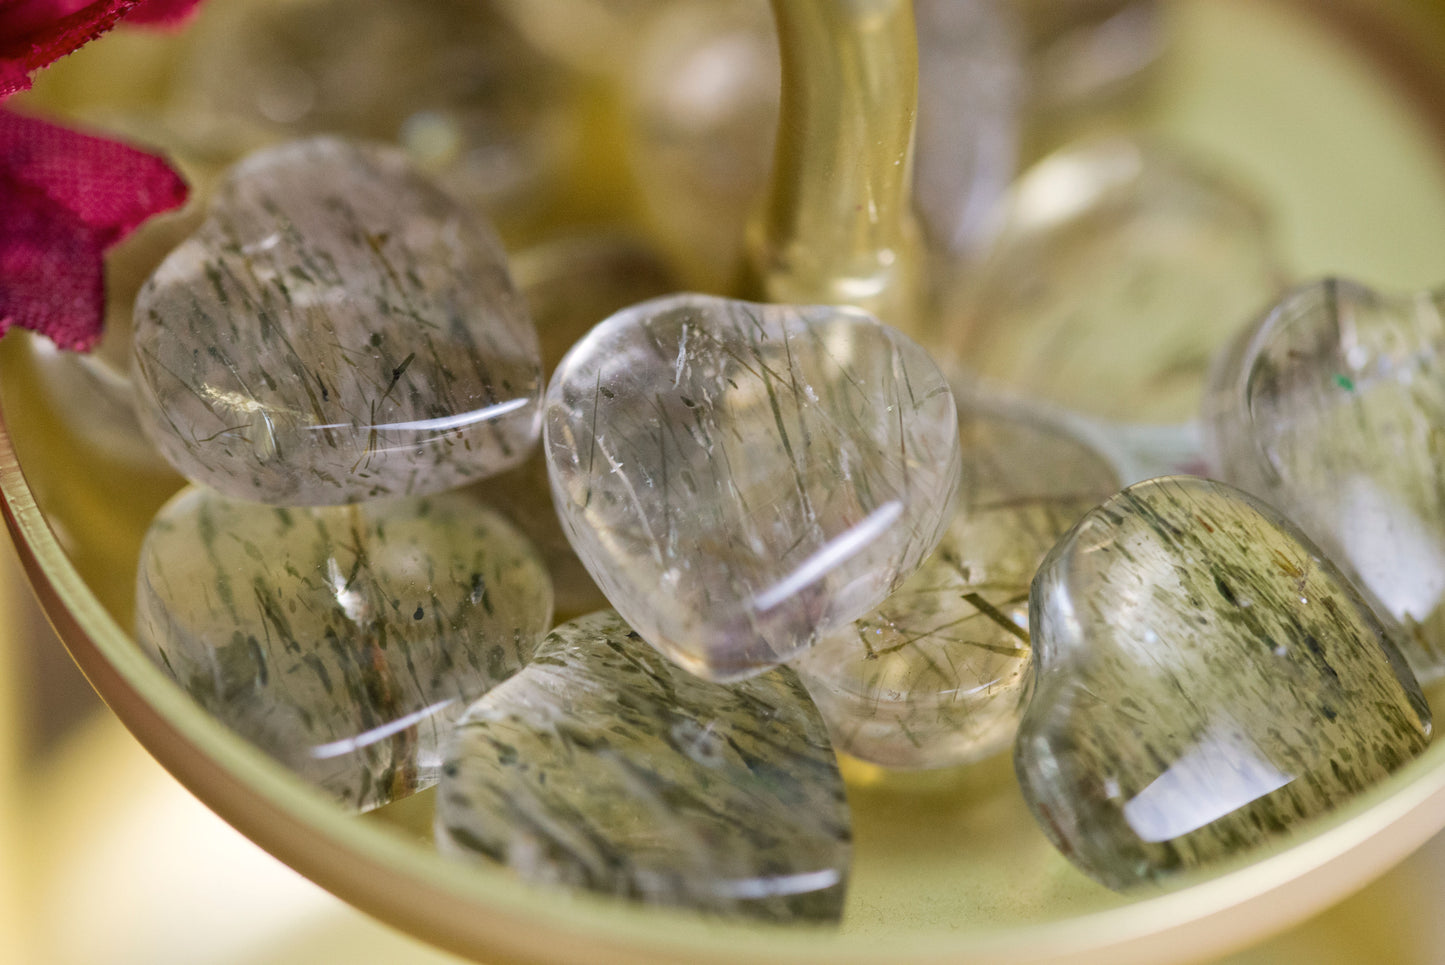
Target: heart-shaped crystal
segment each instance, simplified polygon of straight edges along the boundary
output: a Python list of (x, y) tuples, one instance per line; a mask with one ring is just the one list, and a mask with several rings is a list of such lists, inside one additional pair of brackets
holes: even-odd
[(1052, 552), (1035, 579), (1030, 607), (1037, 684), (1018, 734), (1014, 761), (1027, 800), (1046, 835), (1083, 870), (1113, 889), (1209, 864), (1275, 838), (1342, 803), (1420, 754), (1430, 741), (1430, 715), (1418, 685), (1398, 652), (1392, 631), (1373, 614), (1357, 591), (1295, 528), (1266, 506), (1221, 483), (1179, 476), (1134, 485), (1091, 513)]
[(500, 471), (522, 460), (537, 437), (541, 381), (536, 334), (514, 290), (495, 234), (409, 168), (401, 154), (320, 138), (255, 154), (234, 170), (199, 230), (168, 257), (136, 298), (135, 350), (141, 420), (164, 454), (184, 474), (232, 496), (279, 504), (335, 504), (384, 496), (436, 492)]
[(1390, 298), (1348, 281), (1326, 280), (1298, 288), (1240, 336), (1215, 370), (1205, 423), (1212, 457), (1227, 480), (1265, 499), (1300, 525), (1405, 631), (1404, 651), (1419, 679), (1432, 681), (1445, 673), (1445, 435), (1445, 320), (1445, 292)]
[(142, 546), (137, 593), (137, 638), (145, 650), (208, 711), (309, 781), (348, 805), (363, 811), (437, 782), (441, 740), (468, 703), (521, 668), (551, 622), (552, 590), (545, 571), (527, 541), (491, 511), (459, 494), (371, 502), (361, 506), (287, 509), (234, 500), (191, 486), (157, 515)]
[(690, 670), (715, 680), (735, 679), (784, 661), (874, 608), (921, 563), (943, 534), (959, 473), (957, 414), (948, 385), (924, 350), (857, 309), (756, 305), (707, 296), (681, 295), (637, 305), (601, 323), (564, 358), (548, 389), (545, 411), (546, 452), (559, 514), (573, 546), (617, 611), (648, 641)]
[(651, 650), (612, 611), (603, 611), (554, 629), (522, 672), (475, 703), (459, 723), (448, 748), (436, 808), (436, 839), (445, 852), (503, 862), (528, 880), (628, 896), (645, 902), (778, 921), (836, 921), (841, 913), (851, 852), (850, 821), (843, 784), (823, 723), (795, 675), (784, 667), (730, 686), (706, 682), (682, 672)]
[(1196, 417), (1209, 367), (1220, 346), (1281, 290), (1281, 275), (1263, 216), (1250, 197), (1186, 157), (1146, 143), (1112, 139), (1085, 142), (1045, 158), (1019, 179), (1009, 202), (1001, 235), (982, 266), (970, 277), (948, 339), (958, 362), (997, 384), (1057, 406), (1128, 422), (1178, 422)]
[(1119, 482), (1111, 467), (1088, 447), (1057, 430), (1025, 420), (964, 409), (960, 418), (963, 476), (952, 523), (931, 558), (876, 610), (809, 650), (794, 664), (823, 713), (837, 748), (861, 759), (894, 768), (933, 768), (967, 763), (996, 753), (1011, 743), (1024, 707), (1030, 652), (1028, 629), (1029, 587), (1037, 568), (1052, 546), (1083, 514), (1116, 491)]

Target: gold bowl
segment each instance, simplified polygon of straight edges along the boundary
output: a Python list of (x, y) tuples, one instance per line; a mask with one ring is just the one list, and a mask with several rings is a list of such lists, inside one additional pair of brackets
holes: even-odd
[[(429, 845), (432, 796), (426, 792), (362, 818), (349, 816), (205, 714), (146, 658), (128, 635), (136, 557), (148, 518), (182, 482), (169, 472), (128, 467), (86, 442), (38, 386), (37, 354), (22, 337), (0, 342), (0, 498), (23, 565), (59, 635), (95, 689), (142, 744), (190, 791), (264, 849), (360, 909), (427, 941), (486, 962), (700, 963), (1149, 962), (1200, 960), (1235, 949), (1301, 921), (1377, 877), (1445, 826), (1445, 747), (1433, 746), (1422, 758), (1283, 847), (1181, 882), (1170, 890), (1116, 895), (1086, 879), (1049, 846), (1028, 815), (1006, 759), (906, 779), (853, 763), (845, 764), (855, 821), (855, 866), (843, 923), (837, 928), (763, 926), (711, 919), (523, 885), (505, 871), (444, 860)], [(1144, 128), (1200, 148), (1254, 179), (1278, 214), (1284, 251), (1299, 277), (1339, 271), (1389, 289), (1438, 285), (1445, 262), (1445, 9), (1428, 0), (1178, 0), (1168, 7), (1174, 48), (1154, 100), (1140, 111)]]

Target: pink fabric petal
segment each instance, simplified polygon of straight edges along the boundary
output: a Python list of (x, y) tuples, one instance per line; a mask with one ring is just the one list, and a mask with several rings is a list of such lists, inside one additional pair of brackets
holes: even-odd
[(104, 305), (102, 245), (91, 227), (39, 189), (0, 176), (0, 335), (17, 326), (34, 330), (52, 339), (61, 349), (89, 350), (99, 337)]
[(180, 206), (188, 197), (185, 182), (159, 157), (118, 142), (97, 137), (0, 108), (0, 170), (8, 179), (39, 189), (95, 230), (103, 245), (110, 246), (151, 215)]
[(186, 184), (161, 158), (126, 145), (85, 134), (9, 111), (0, 110), (0, 334), (15, 325), (41, 331), (63, 348), (88, 349), (98, 337), (103, 319), (103, 252), (151, 215), (180, 206), (187, 198)]
[(30, 73), (77, 49), (110, 29), (137, 4), (140, 0), (92, 0), (88, 2), (73, 0), (0, 0), (0, 98), (30, 87)]

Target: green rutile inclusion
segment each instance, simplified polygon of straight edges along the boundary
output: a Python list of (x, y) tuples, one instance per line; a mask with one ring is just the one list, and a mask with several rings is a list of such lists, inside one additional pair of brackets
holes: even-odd
[(1001, 751), (1011, 743), (1024, 707), (1030, 655), (1028, 628), (1029, 587), (1037, 567), (1054, 543), (1084, 514), (1119, 488), (1112, 467), (1084, 444), (1042, 423), (964, 408), (959, 416), (963, 474), (951, 524), (931, 558), (879, 607), (844, 630), (826, 637), (794, 664), (823, 713), (838, 749), (861, 759), (895, 768), (932, 768), (964, 764)]
[(1421, 753), (1430, 741), (1430, 714), (1418, 685), (1398, 652), (1396, 635), (1371, 612), (1359, 594), (1293, 526), (1261, 503), (1223, 484), (1179, 476), (1140, 483), (1090, 513), (1049, 555), (1034, 583), (1030, 622), (1036, 658), (1036, 687), (1017, 739), (1014, 762), (1028, 802), (1046, 835), (1085, 872), (1116, 890), (1199, 867), (1276, 839), (1356, 795)]
[(505, 256), (493, 232), (415, 171), (399, 151), (320, 137), (257, 152), (236, 166), (211, 203), (202, 227), (168, 256), (136, 297), (134, 355), (140, 420), (161, 451), (182, 474), (235, 497), (276, 504), (319, 505), (442, 491), (520, 464), (537, 440), (542, 382), (537, 336), (508, 273)]
[(530, 543), (493, 512), (459, 494), (379, 501), (351, 507), (283, 508), (233, 500), (201, 487), (189, 487), (157, 515), (143, 544), (138, 577), (136, 631), (141, 646), (204, 708), (297, 773), (350, 807), (364, 811), (437, 782), (440, 741), (468, 703), (521, 668), (550, 623), (553, 588)]
[(601, 611), (559, 627), (545, 638), (529, 666), (475, 703), (458, 723), (448, 747), (436, 804), (436, 837), (444, 853), (499, 862), (536, 884), (589, 889), (650, 903), (774, 921), (836, 921), (841, 913), (851, 853), (850, 821), (843, 784), (822, 720), (795, 675), (783, 667), (735, 684), (710, 683), (684, 672), (649, 647), (612, 611)]

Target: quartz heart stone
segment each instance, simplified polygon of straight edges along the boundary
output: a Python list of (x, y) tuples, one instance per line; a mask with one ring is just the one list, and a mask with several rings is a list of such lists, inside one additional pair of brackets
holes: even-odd
[(835, 921), (840, 917), (851, 854), (850, 819), (841, 777), (821, 719), (794, 674), (784, 667), (731, 686), (709, 683), (687, 674), (658, 655), (609, 610), (557, 627), (540, 645), (530, 666), (474, 704), (458, 724), (448, 748), (436, 804), (436, 839), (445, 853), (500, 862), (531, 882), (611, 893), (650, 903), (774, 921)]
[(1140, 483), (1090, 513), (1051, 553), (1034, 581), (1030, 618), (1036, 663), (1036, 687), (1018, 734), (1014, 762), (1026, 799), (1044, 832), (1082, 871), (1117, 890), (1208, 864), (1272, 840), (1347, 800), (1422, 753), (1430, 740), (1430, 715), (1417, 683), (1397, 651), (1393, 632), (1375, 616), (1355, 589), (1296, 529), (1268, 507), (1221, 483), (1179, 476)]
[(924, 350), (857, 309), (758, 305), (699, 295), (679, 295), (635, 306), (601, 323), (566, 356), (549, 385), (545, 413), (546, 453), (558, 512), (575, 550), (615, 608), (644, 638), (691, 671), (716, 680), (736, 679), (789, 659), (876, 606), (921, 563), (943, 534), (959, 473), (957, 414), (948, 385)]
[(1212, 360), (1243, 323), (1279, 295), (1282, 275), (1261, 211), (1249, 196), (1189, 158), (1150, 144), (1113, 139), (1088, 141), (1052, 155), (1024, 173), (1008, 203), (1000, 236), (958, 298), (956, 323), (945, 337), (955, 360), (1000, 387), (1065, 409), (1135, 423), (1179, 422), (1196, 418)]
[(952, 523), (931, 558), (878, 608), (842, 631), (822, 640), (794, 664), (828, 723), (836, 747), (854, 757), (894, 768), (932, 768), (963, 764), (994, 754), (1012, 742), (1025, 702), (1030, 652), (1028, 629), (1029, 585), (1039, 564), (1054, 544), (1084, 513), (1118, 490), (1118, 479), (1108, 464), (1088, 447), (1057, 430), (1030, 421), (964, 409), (960, 421), (963, 474)]
[(1405, 654), (1421, 680), (1433, 680), (1445, 673), (1445, 453), (1441, 435), (1445, 420), (1445, 321), (1445, 292), (1391, 298), (1347, 281), (1325, 280), (1296, 289), (1240, 336), (1215, 370), (1205, 424), (1212, 458), (1227, 480), (1265, 499), (1299, 524), (1405, 631)]
[[(599, 320), (631, 304), (675, 290), (666, 266), (650, 248), (625, 237), (608, 234), (566, 236), (523, 251), (511, 262), (519, 289), (528, 304), (539, 335), (544, 370), (550, 372), (570, 348)], [(475, 484), (475, 494), (506, 517), (533, 541), (551, 573), (559, 618), (568, 619), (606, 607), (608, 603), (573, 550), (561, 526), (554, 504), (544, 457), (539, 447), (522, 465)]]
[(372, 502), (360, 506), (293, 509), (232, 500), (200, 487), (190, 487), (170, 502), (156, 517), (142, 547), (137, 589), (137, 638), (146, 652), (204, 708), (314, 785), (359, 811), (372, 808), (437, 782), (441, 739), (468, 703), (521, 668), (551, 622), (552, 586), (528, 541), (488, 509), (459, 494)]
[(134, 349), (142, 423), (170, 462), (190, 478), (237, 497), (278, 504), (329, 504), (443, 490), (502, 470), (522, 460), (537, 438), (541, 381), (536, 334), (508, 276), (505, 259), (494, 234), (411, 169), (399, 153), (319, 138), (260, 152), (238, 165), (213, 202), (206, 222), (165, 260), (136, 298)]

